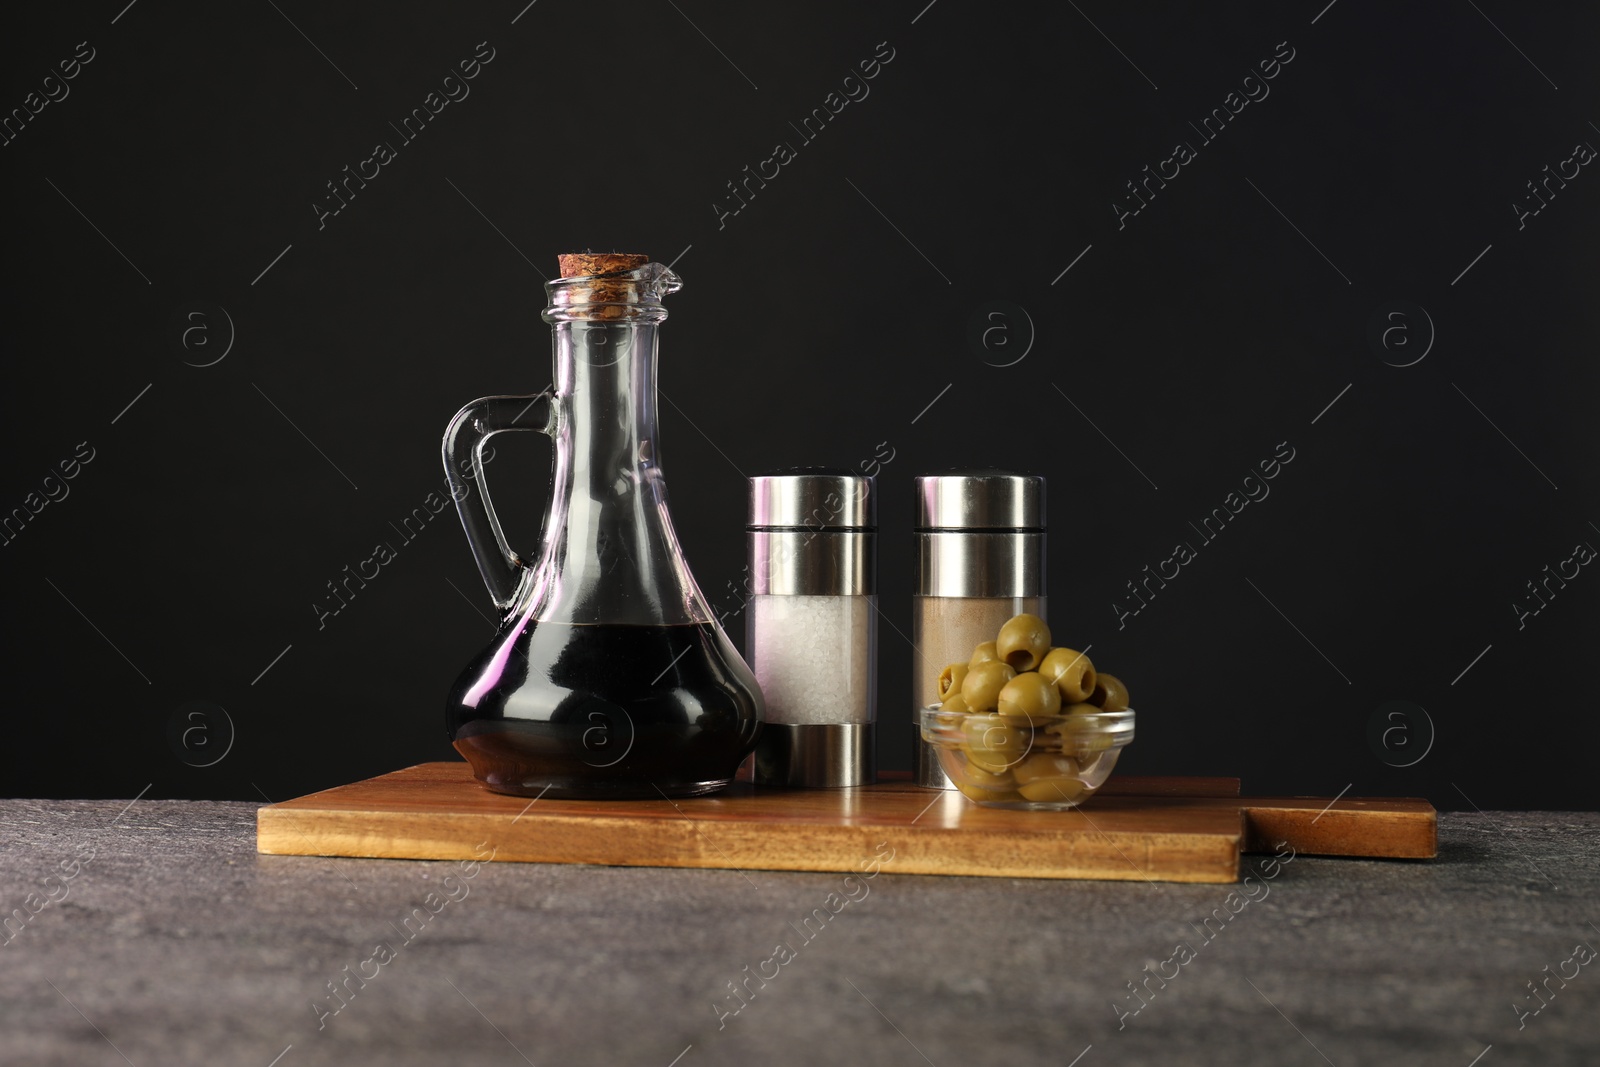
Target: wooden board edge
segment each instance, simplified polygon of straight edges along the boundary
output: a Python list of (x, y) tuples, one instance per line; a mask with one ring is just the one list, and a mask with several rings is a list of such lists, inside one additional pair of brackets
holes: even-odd
[(1309, 808), (1255, 807), (1245, 806), (1245, 852), (1275, 851), (1283, 841), (1301, 854), (1359, 858), (1432, 859), (1438, 855), (1437, 811), (1427, 802), (1404, 797), (1387, 810), (1367, 808), (1359, 811), (1341, 811), (1332, 807), (1320, 813)]
[(260, 854), (446, 860), (466, 859), (622, 866), (857, 873), (886, 843), (895, 856), (881, 864), (886, 872), (925, 875), (1207, 883), (1233, 883), (1239, 879), (1241, 838), (1237, 833), (1152, 834), (1081, 831), (1056, 837), (1002, 832), (986, 835), (983, 858), (957, 855), (971, 831), (873, 826), (762, 825), (745, 827), (717, 824), (713, 844), (692, 820), (640, 823), (604, 817), (571, 816), (560, 834), (513, 827), (509, 819), (493, 816), (262, 808), (258, 813), (257, 850)]

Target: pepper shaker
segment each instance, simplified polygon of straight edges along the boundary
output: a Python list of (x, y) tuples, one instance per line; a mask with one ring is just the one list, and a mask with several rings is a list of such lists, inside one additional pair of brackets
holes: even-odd
[(939, 703), (938, 675), (947, 663), (968, 661), (977, 645), (994, 639), (1003, 623), (1023, 611), (1046, 618), (1044, 478), (995, 470), (975, 470), (917, 477), (917, 556), (913, 603), (913, 738), (915, 783), (932, 788), (954, 788), (939, 764), (937, 749), (922, 740), (918, 720), (920, 709)]
[(838, 787), (870, 784), (875, 778), (876, 660), (876, 498), (873, 479), (843, 470), (800, 468), (751, 478), (748, 541), (752, 596), (747, 622), (747, 655), (765, 698), (765, 720), (754, 755), (754, 780), (759, 785)]

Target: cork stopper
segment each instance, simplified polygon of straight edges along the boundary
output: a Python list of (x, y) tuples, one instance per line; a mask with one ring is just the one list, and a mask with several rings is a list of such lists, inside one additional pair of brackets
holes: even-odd
[(561, 278), (585, 277), (618, 273), (634, 270), (647, 264), (650, 257), (642, 254), (585, 252), (562, 254), (558, 258)]
[(681, 279), (667, 267), (650, 261), (648, 255), (586, 251), (558, 256), (561, 277), (547, 284), (552, 306), (545, 311), (545, 320), (552, 323), (579, 319), (607, 321), (635, 320), (660, 321), (666, 316), (659, 300), (681, 288)]

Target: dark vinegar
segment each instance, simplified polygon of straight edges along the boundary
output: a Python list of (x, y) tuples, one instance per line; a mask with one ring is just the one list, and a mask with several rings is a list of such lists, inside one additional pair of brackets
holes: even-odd
[(506, 648), (505, 632), (466, 668), (450, 692), (446, 718), (450, 737), (483, 784), (494, 791), (518, 795), (601, 799), (699, 795), (726, 786), (754, 744), (762, 722), (754, 680), (722, 633), (710, 624), (650, 626), (529, 622)]

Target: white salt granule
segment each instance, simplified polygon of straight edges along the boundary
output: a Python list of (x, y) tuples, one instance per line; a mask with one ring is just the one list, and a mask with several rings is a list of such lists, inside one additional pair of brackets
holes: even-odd
[(863, 723), (875, 721), (875, 596), (765, 595), (754, 596), (747, 634), (750, 662), (765, 699), (766, 721), (793, 724)]

